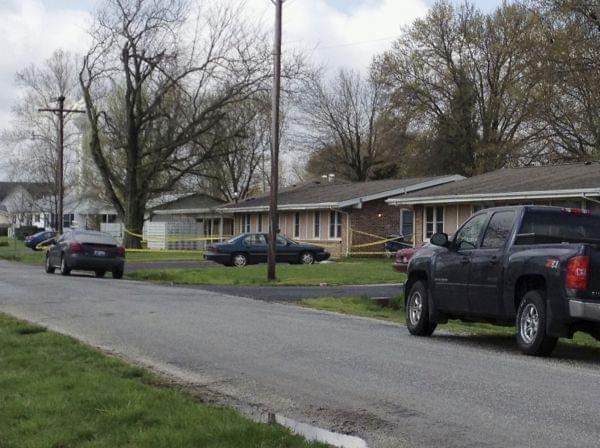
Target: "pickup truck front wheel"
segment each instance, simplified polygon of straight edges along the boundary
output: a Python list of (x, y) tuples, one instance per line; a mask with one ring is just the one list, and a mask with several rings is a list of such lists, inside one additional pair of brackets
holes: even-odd
[(521, 351), (527, 355), (540, 356), (549, 355), (555, 347), (558, 339), (547, 335), (546, 330), (546, 323), (547, 317), (543, 291), (532, 290), (525, 294), (518, 308), (516, 317), (517, 337), (517, 343)]
[(423, 336), (430, 336), (434, 331), (437, 325), (429, 320), (429, 308), (427, 287), (426, 283), (417, 280), (413, 285), (409, 293), (408, 299), (406, 303), (406, 321), (408, 330), (412, 335)]

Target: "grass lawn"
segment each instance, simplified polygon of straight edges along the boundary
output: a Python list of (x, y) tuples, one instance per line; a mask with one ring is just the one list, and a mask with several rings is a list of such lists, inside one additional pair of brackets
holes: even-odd
[[(316, 285), (323, 283), (330, 285), (342, 285), (392, 283), (404, 282), (405, 276), (392, 270), (391, 260), (373, 259), (362, 259), (349, 262), (342, 261), (333, 263), (319, 263), (312, 265), (299, 265), (277, 264), (277, 281), (274, 285), (299, 285), (303, 286)], [(229, 267), (215, 267), (208, 269), (174, 269), (137, 271), (129, 274), (128, 278), (139, 280), (147, 280), (159, 282), (172, 282), (180, 284), (250, 285), (272, 285), (266, 279), (266, 264), (259, 264), (241, 268)]]
[[(308, 299), (299, 302), (301, 306), (352, 315), (368, 317), (405, 324), (405, 314), (403, 297), (394, 297), (391, 307), (383, 307), (366, 297), (346, 297), (344, 298), (330, 298)], [(452, 320), (446, 324), (438, 325), (438, 329), (458, 334), (469, 334), (481, 336), (495, 336), (514, 337), (515, 327), (507, 327), (481, 323), (468, 323)], [(600, 342), (585, 333), (575, 333), (573, 340), (561, 339), (563, 342), (600, 349)]]
[(320, 444), (310, 443), (279, 426), (256, 423), (242, 417), (232, 409), (201, 404), (191, 396), (169, 385), (163, 380), (143, 369), (131, 366), (113, 357), (107, 356), (72, 339), (0, 314), (0, 448), (85, 447), (105, 448), (124, 447), (212, 447), (216, 448), (263, 447), (325, 447)]

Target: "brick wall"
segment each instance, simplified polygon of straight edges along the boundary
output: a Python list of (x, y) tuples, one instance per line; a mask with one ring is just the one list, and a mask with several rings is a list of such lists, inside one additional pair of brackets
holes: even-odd
[[(351, 229), (380, 236), (383, 238), (391, 234), (397, 234), (400, 230), (400, 208), (387, 204), (384, 199), (382, 199), (363, 203), (361, 209), (349, 209)], [(351, 245), (376, 242), (375, 238), (364, 235), (357, 232), (353, 232)], [(378, 252), (383, 251), (383, 243), (378, 245), (358, 248), (354, 251), (361, 252)]]

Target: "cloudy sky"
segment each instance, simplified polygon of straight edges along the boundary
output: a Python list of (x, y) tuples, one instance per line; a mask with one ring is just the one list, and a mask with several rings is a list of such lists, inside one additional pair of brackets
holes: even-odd
[[(367, 66), (373, 55), (387, 48), (392, 40), (398, 35), (402, 26), (408, 24), (415, 18), (425, 14), (432, 1), (428, 0), (287, 0), (284, 7), (284, 46), (299, 46), (307, 50), (316, 61), (331, 68), (342, 66), (363, 68)], [(14, 84), (14, 75), (16, 71), (32, 63), (38, 63), (49, 57), (54, 49), (62, 48), (81, 53), (87, 48), (88, 39), (85, 31), (98, 0), (0, 0), (0, 128), (6, 127), (10, 120), (10, 108), (15, 99)], [(271, 23), (273, 12), (271, 0), (246, 0), (249, 13), (261, 18), (267, 23)], [(484, 10), (491, 10), (499, 4), (501, 0), (475, 0), (476, 4)]]

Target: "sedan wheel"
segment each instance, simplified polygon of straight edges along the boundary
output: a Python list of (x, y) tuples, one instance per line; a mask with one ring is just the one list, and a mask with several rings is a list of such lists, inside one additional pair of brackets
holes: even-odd
[(61, 263), (60, 267), (61, 271), (61, 274), (67, 276), (65, 275), (70, 275), (71, 271), (71, 270), (68, 266), (66, 259), (67, 258), (63, 255), (61, 258)]
[(233, 262), (234, 266), (239, 267), (243, 267), (247, 265), (247, 259), (246, 255), (242, 254), (235, 254), (233, 257)]
[(49, 274), (53, 274), (55, 271), (55, 269), (51, 264), (49, 255), (46, 256), (45, 268), (45, 272)]
[(300, 258), (302, 264), (313, 264), (315, 261), (314, 256), (312, 253), (306, 252), (302, 254)]

